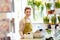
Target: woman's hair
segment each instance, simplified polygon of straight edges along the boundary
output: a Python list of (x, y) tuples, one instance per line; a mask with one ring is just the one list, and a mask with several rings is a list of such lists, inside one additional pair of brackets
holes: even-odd
[(29, 7), (25, 7), (24, 11), (25, 11), (29, 9), (31, 10), (31, 8)]

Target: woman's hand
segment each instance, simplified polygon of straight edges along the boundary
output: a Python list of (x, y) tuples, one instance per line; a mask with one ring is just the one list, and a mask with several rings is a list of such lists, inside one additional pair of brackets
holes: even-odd
[(22, 31), (20, 31), (21, 40), (22, 39), (24, 39), (24, 36)]
[(21, 39), (24, 39), (24, 35), (23, 36), (22, 34)]

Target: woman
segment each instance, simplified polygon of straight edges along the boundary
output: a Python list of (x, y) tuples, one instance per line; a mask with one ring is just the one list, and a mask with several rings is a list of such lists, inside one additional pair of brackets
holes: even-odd
[(19, 26), (20, 24), (19, 32), (21, 36), (21, 38), (24, 38), (24, 34), (29, 34), (27, 33), (32, 32), (32, 26), (31, 25), (29, 16), (31, 15), (31, 8), (27, 7), (26, 7), (24, 11), (25, 15), (25, 17), (21, 20)]

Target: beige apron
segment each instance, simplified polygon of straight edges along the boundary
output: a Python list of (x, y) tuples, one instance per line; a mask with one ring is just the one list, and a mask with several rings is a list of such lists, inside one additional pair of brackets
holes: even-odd
[(27, 34), (32, 31), (32, 26), (30, 22), (26, 22), (25, 20), (25, 25), (24, 29), (23, 34)]

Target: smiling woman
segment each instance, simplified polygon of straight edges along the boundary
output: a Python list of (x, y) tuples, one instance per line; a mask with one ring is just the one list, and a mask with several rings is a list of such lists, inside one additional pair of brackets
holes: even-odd
[(30, 18), (31, 12), (31, 8), (29, 7), (25, 7), (24, 11), (25, 15), (26, 16), (22, 19), (21, 20), (19, 24), (19, 32), (21, 36), (21, 38), (24, 38), (24, 34), (28, 34), (28, 33), (32, 32), (32, 27), (31, 22), (29, 16)]

